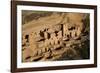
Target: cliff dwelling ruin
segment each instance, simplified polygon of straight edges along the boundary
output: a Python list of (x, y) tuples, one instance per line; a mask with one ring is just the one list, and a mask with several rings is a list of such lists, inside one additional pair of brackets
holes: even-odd
[(43, 61), (49, 61), (72, 60), (89, 59), (89, 25), (90, 23), (89, 18), (89, 14), (85, 13), (80, 13), (62, 12), (51, 12), (33, 11), (28, 11), (23, 10), (22, 13), (22, 62), (26, 62)]

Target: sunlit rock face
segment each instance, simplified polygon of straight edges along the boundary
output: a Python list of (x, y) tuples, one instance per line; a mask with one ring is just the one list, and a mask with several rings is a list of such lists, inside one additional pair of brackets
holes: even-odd
[[(89, 15), (90, 14), (78, 13), (63, 13), (53, 12), (45, 13), (45, 14), (42, 12), (38, 14), (31, 13), (30, 15), (27, 15), (28, 11), (25, 15), (25, 12), (23, 16), (22, 35), (22, 61), (25, 62), (43, 61), (48, 61), (65, 60), (72, 60), (85, 59), (89, 59), (89, 30), (88, 32), (87, 27), (88, 29), (90, 28), (86, 26), (89, 24), (89, 19), (88, 21)], [(29, 19), (25, 17), (30, 17), (31, 15), (31, 20), (27, 22), (25, 21)], [(34, 19), (34, 15), (38, 18), (36, 19), (35, 17)], [(33, 19), (32, 17), (33, 14)]]

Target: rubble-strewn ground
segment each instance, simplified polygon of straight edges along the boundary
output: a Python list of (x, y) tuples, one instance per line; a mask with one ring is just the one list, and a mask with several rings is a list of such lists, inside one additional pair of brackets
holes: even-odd
[(89, 48), (90, 50), (89, 44), (90, 46), (89, 39), (89, 27), (90, 23), (89, 14), (85, 13), (74, 13), (54, 12), (36, 11), (27, 11), (23, 10), (22, 13), (22, 47), (22, 62), (26, 62), (41, 61), (48, 61), (65, 60), (76, 60), (85, 59), (89, 59)]

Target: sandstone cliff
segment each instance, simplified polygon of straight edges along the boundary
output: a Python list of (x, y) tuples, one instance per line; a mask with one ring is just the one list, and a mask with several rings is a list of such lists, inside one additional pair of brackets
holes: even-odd
[(71, 13), (53, 12), (39, 12), (34, 13), (30, 12), (31, 13), (25, 12), (27, 13), (23, 13), (22, 33), (23, 37), (22, 38), (22, 61), (25, 62), (42, 61), (65, 60), (72, 60), (85, 59), (89, 59), (89, 23), (89, 14), (83, 13)]

